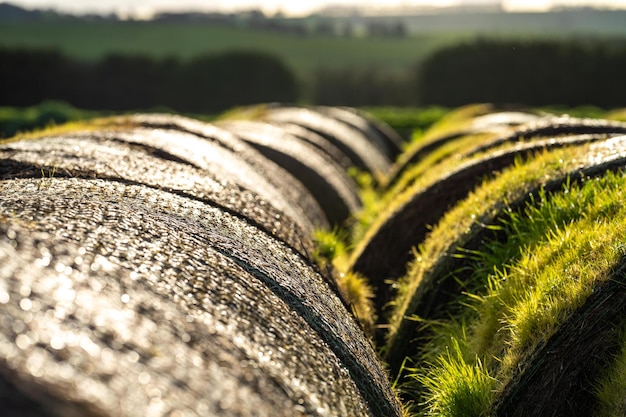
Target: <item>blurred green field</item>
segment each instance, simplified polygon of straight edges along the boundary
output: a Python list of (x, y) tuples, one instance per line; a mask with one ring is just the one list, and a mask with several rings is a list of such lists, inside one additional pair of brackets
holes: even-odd
[(6, 22), (0, 25), (0, 47), (56, 48), (70, 57), (93, 61), (111, 53), (138, 54), (159, 58), (172, 57), (187, 59), (203, 54), (235, 50), (256, 50), (274, 53), (302, 78), (318, 68), (375, 67), (388, 71), (402, 72), (419, 62), (434, 50), (473, 37), (467, 33), (428, 34), (401, 38), (348, 38), (316, 35), (303, 37), (251, 29), (195, 23), (109, 22), (62, 22), (31, 23), (25, 22), (16, 23)]

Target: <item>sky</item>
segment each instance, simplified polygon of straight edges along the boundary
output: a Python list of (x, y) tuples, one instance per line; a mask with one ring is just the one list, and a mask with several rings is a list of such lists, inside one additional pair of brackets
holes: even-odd
[[(28, 8), (37, 8), (54, 9), (77, 14), (90, 13), (117, 13), (136, 16), (142, 15), (147, 16), (156, 11), (173, 11), (188, 10), (229, 12), (254, 9), (261, 10), (269, 15), (279, 12), (292, 16), (305, 15), (329, 5), (351, 5), (380, 7), (405, 5), (410, 6), (446, 6), (464, 4), (471, 4), (494, 3), (498, 0), (131, 0), (0, 0), (5, 1)], [(626, 9), (626, 0), (501, 0), (503, 7), (508, 11), (545, 11), (554, 6), (589, 6), (621, 8)]]

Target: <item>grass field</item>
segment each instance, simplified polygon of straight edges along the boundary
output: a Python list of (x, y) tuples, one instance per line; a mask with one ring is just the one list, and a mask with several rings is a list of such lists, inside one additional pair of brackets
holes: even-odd
[(401, 72), (414, 65), (438, 48), (471, 38), (469, 34), (455, 33), (423, 35), (398, 39), (372, 38), (345, 38), (326, 36), (312, 36), (302, 37), (242, 28), (192, 23), (104, 22), (75, 22), (71, 23), (50, 22), (46, 23), (3, 23), (0, 27), (0, 47), (57, 48), (71, 57), (86, 60), (96, 60), (110, 53), (141, 54), (160, 58), (171, 57), (186, 59), (202, 54), (209, 54), (232, 50), (258, 50), (276, 54), (300, 76), (305, 76), (317, 68), (372, 67)]

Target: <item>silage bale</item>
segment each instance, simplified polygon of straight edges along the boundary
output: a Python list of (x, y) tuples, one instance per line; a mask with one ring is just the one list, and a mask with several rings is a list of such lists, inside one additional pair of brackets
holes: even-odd
[(333, 289), (312, 266), (292, 249), (241, 218), (197, 200), (140, 185), (101, 180), (47, 177), (38, 179), (5, 180), (0, 182), (0, 303), (0, 365), (5, 385), (29, 398), (27, 407), (45, 407), (51, 415), (146, 416), (173, 415), (338, 415), (400, 415), (400, 409), (372, 347)]
[(345, 170), (324, 154), (311, 145), (275, 126), (260, 122), (238, 120), (221, 122), (217, 125), (230, 131), (259, 151), (263, 155), (288, 171), (306, 187), (322, 209), (331, 224), (339, 226), (361, 207), (361, 204), (356, 183), (350, 178)]
[(324, 137), (341, 150), (350, 160), (353, 166), (372, 175), (377, 181), (385, 174), (391, 165), (391, 161), (379, 147), (369, 138), (360, 131), (329, 116), (325, 115), (310, 108), (286, 107), (277, 107), (266, 109), (258, 119), (274, 123), (290, 123), (298, 125), (310, 130)]
[(626, 133), (626, 123), (601, 119), (585, 118), (578, 118), (566, 116), (545, 116), (518, 126), (507, 135), (503, 135), (496, 140), (489, 142), (482, 146), (478, 146), (474, 149), (468, 152), (468, 156), (479, 153), (502, 144), (516, 141), (578, 135), (617, 135)]
[(308, 143), (313, 146), (319, 151), (325, 154), (346, 171), (353, 166), (349, 158), (336, 146), (321, 135), (303, 127), (292, 123), (270, 122), (263, 122), (276, 127), (287, 133), (300, 139)]
[(512, 112), (487, 112), (481, 111), (477, 116), (469, 118), (463, 114), (463, 108), (456, 111), (462, 115), (456, 115), (454, 111), (427, 131), (401, 154), (391, 168), (383, 183), (384, 187), (389, 187), (397, 183), (410, 168), (438, 150), (445, 146), (449, 146), (452, 142), (459, 141), (466, 137), (479, 135), (496, 138), (511, 135), (512, 131), (522, 124), (537, 120), (539, 116), (533, 113), (520, 111)]

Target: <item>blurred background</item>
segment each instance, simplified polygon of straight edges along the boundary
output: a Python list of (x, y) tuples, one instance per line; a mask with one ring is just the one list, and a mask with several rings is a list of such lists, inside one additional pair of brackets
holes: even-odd
[(131, 2), (123, 0), (15, 0), (0, 3), (0, 135), (8, 136), (34, 125), (102, 114), (131, 111), (171, 111), (211, 117), (236, 106), (275, 101), (303, 104), (344, 105), (378, 109), (380, 114), (389, 108), (388, 118), (401, 117), (403, 109), (419, 107), (438, 115), (437, 109), (479, 102), (518, 106), (613, 109), (626, 106), (626, 0), (601, 1), (495, 0), (334, 1), (238, 0), (142, 0)]

